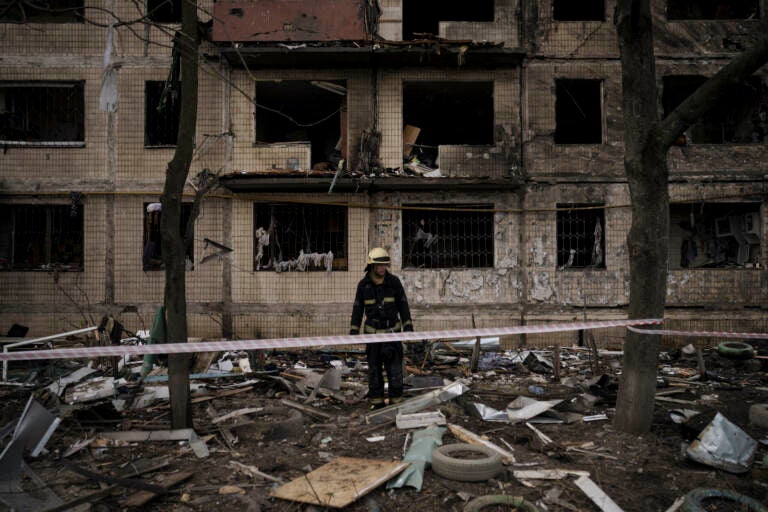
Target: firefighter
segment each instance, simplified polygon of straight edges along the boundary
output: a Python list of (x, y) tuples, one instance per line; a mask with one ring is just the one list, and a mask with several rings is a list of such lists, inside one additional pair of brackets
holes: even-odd
[[(386, 250), (379, 246), (370, 250), (367, 257), (364, 277), (358, 284), (352, 312), (350, 334), (359, 335), (361, 331), (366, 334), (414, 331), (405, 291), (399, 278), (389, 273), (390, 257)], [(368, 364), (368, 397), (371, 410), (385, 406), (384, 391), (383, 368), (387, 375), (389, 404), (402, 402), (403, 388), (403, 344), (399, 341), (380, 343), (371, 343), (366, 345), (366, 356)]]

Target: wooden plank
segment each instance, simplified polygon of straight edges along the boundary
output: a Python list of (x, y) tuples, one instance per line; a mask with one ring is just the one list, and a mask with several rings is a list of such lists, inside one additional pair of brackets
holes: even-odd
[(347, 506), (404, 470), (410, 463), (402, 462), (343, 457), (339, 457), (333, 461), (301, 477), (295, 479), (273, 490), (270, 495), (278, 498), (329, 507), (340, 508)]
[[(120, 501), (120, 506), (123, 508), (137, 507), (142, 506), (150, 501), (160, 495), (147, 491), (139, 491)], [(167, 476), (160, 485), (167, 490), (176, 485), (192, 477), (196, 473), (193, 471), (184, 471)]]
[(470, 444), (481, 445), (491, 449), (500, 455), (504, 464), (512, 464), (516, 463), (514, 454), (485, 439), (458, 425), (453, 424), (449, 424), (448, 427), (452, 434), (460, 440)]

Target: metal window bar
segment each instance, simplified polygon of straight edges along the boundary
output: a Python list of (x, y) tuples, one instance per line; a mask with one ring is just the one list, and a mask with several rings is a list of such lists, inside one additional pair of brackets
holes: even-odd
[[(604, 237), (600, 234), (605, 232), (604, 225), (604, 209), (577, 209), (603, 206), (592, 204), (566, 204), (557, 206), (557, 264), (559, 269), (592, 267), (605, 268), (604, 258), (600, 257), (598, 261), (594, 261), (596, 250), (595, 243), (600, 246), (596, 248), (600, 255), (604, 254)], [(600, 228), (596, 237), (596, 226), (599, 222)]]
[(265, 204), (255, 203), (254, 208), (254, 270), (293, 271), (314, 271), (333, 270), (347, 270), (347, 208), (343, 206), (322, 205)]
[(493, 213), (489, 211), (463, 211), (467, 209), (492, 210), (493, 205), (468, 205), (456, 206), (460, 211), (445, 211), (446, 206), (434, 206), (442, 210), (403, 210), (404, 268), (487, 268), (493, 266)]

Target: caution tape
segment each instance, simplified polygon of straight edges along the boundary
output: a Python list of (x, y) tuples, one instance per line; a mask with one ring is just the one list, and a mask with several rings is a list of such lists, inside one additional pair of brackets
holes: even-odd
[(375, 334), (267, 339), (209, 341), (204, 342), (130, 345), (99, 346), (0, 353), (0, 361), (63, 359), (122, 356), (131, 355), (170, 354), (249, 350), (281, 349), (309, 347), (356, 345), (397, 341), (420, 341), (428, 339), (451, 339), (508, 335), (561, 332), (638, 325), (657, 325), (662, 323), (663, 319), (634, 319), (533, 325), (417, 332), (399, 332)]
[(692, 337), (709, 337), (731, 339), (768, 339), (768, 333), (748, 333), (717, 331), (687, 331), (665, 330), (660, 330), (642, 329), (630, 326), (627, 327), (630, 331), (642, 334), (663, 335), (672, 335)]

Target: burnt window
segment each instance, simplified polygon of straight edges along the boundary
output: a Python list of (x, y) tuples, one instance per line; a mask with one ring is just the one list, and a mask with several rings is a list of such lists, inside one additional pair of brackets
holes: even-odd
[(334, 169), (346, 152), (344, 147), (346, 136), (346, 82), (342, 80), (328, 81), (314, 81), (284, 80), (258, 82), (256, 86), (256, 102), (255, 123), (256, 143), (308, 143), (311, 147), (310, 165), (313, 167), (322, 162), (328, 162)]
[(759, 0), (667, 0), (667, 18), (670, 20), (717, 20), (740, 19), (748, 19), (759, 18)]
[(8, 0), (0, 0), (0, 22), (37, 23), (83, 23), (83, 14), (84, 0), (40, 0), (30, 1)]
[(670, 204), (670, 233), (669, 254), (670, 268), (676, 269), (687, 268), (757, 268), (760, 259), (761, 247), (761, 228), (760, 203), (700, 203)]
[(0, 142), (20, 145), (48, 144), (65, 146), (70, 145), (81, 145), (84, 141), (84, 93), (83, 82), (0, 82)]
[(426, 34), (439, 35), (439, 21), (468, 21), (491, 22), (495, 20), (494, 5), (494, 0), (482, 0), (471, 2), (460, 0), (403, 0), (403, 40), (421, 39)]
[(418, 135), (410, 152), (405, 148), (406, 155), (415, 155), (426, 165), (435, 167), (439, 145), (494, 145), (494, 115), (493, 98), (494, 86), (493, 82), (430, 82), (414, 81), (403, 83), (403, 117), (404, 125), (418, 130)]
[(293, 271), (316, 271), (347, 270), (347, 208), (343, 206), (295, 204), (274, 204), (255, 203), (254, 208), (254, 270)]
[(553, 0), (553, 19), (557, 21), (605, 21), (605, 9), (604, 0), (581, 0), (577, 1), (571, 0)]
[(164, 147), (175, 146), (177, 141), (180, 111), (180, 87), (173, 87), (164, 81), (146, 81), (145, 86), (145, 147)]
[(557, 79), (556, 84), (556, 94), (555, 113), (556, 117), (555, 144), (602, 144), (602, 81), (594, 79)]
[(421, 205), (405, 205), (402, 216), (403, 262), (403, 268), (488, 268), (494, 266), (494, 238), (493, 233), (494, 217), (492, 204), (442, 205)]
[[(690, 127), (680, 139), (680, 143), (717, 144), (728, 143), (763, 143), (768, 129), (768, 88), (758, 77), (751, 77), (747, 81), (729, 86), (726, 95), (720, 100), (694, 124)], [(670, 113), (702, 84), (706, 81), (706, 77), (693, 75), (667, 76), (663, 78), (663, 91), (662, 102), (665, 116)]]
[[(160, 226), (162, 211), (161, 203), (144, 203), (144, 220), (142, 265), (144, 271), (151, 271), (162, 270), (164, 267), (162, 259), (162, 236)], [(181, 207), (181, 215), (180, 232), (183, 238), (191, 213), (192, 207), (191, 203), (183, 203)], [(194, 259), (193, 244), (190, 240), (185, 251), (186, 266), (187, 270), (194, 270)]]
[(181, 10), (182, 0), (147, 0), (147, 15), (150, 21), (161, 23), (181, 23)]
[(48, 270), (53, 269), (75, 271), (83, 271), (83, 209), (80, 204), (74, 205), (0, 205), (0, 270)]
[(600, 204), (585, 204), (567, 203), (557, 205), (557, 263), (559, 271), (570, 268), (605, 268), (605, 234), (604, 205)]

